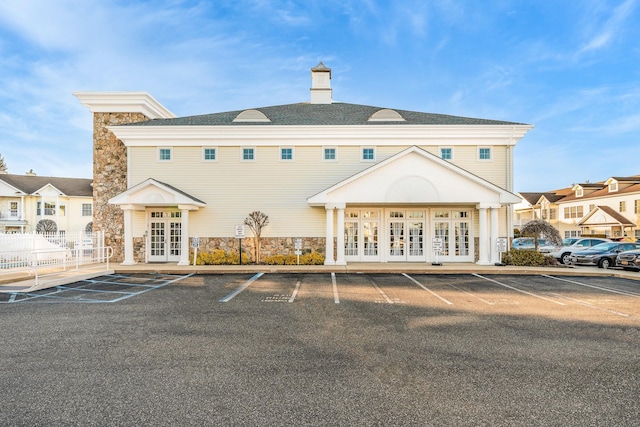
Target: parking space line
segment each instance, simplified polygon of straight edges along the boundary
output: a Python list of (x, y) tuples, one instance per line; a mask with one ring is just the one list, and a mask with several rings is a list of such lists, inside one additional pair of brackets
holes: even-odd
[(334, 298), (334, 302), (335, 304), (339, 304), (340, 302), (338, 292), (337, 284), (336, 280), (336, 276), (334, 272), (332, 272), (331, 275), (332, 283)]
[(196, 273), (191, 273), (191, 274), (180, 276), (168, 281), (166, 281), (157, 285), (149, 287), (140, 291), (133, 293), (130, 295), (125, 295), (119, 298), (105, 302), (113, 303), (135, 296), (145, 293), (149, 291), (161, 288), (168, 285), (179, 281), (185, 279), (194, 275)]
[(634, 292), (622, 291), (616, 290), (588, 284), (571, 280), (558, 277), (544, 274), (541, 276), (545, 277), (578, 285), (591, 288), (605, 291), (618, 294), (640, 298), (640, 294), (632, 293)]
[(295, 288), (288, 302), (290, 303), (294, 302), (296, 296), (299, 290), (301, 284), (301, 280), (298, 280), (296, 284)]
[(630, 315), (626, 313), (619, 312), (617, 311), (599, 307), (590, 303), (555, 293), (551, 293), (559, 298), (568, 300), (579, 304), (586, 307), (596, 309), (623, 317), (630, 317)]
[(367, 277), (367, 278), (369, 281), (380, 294), (381, 294), (388, 304), (392, 304), (394, 303), (387, 295), (377, 284), (374, 279), (370, 278), (372, 277)]
[(500, 282), (483, 276), (475, 273), (471, 274), (475, 276), (491, 282), (496, 284), (518, 292), (526, 294), (530, 296), (560, 305), (564, 306), (565, 304), (561, 302), (548, 298), (526, 291), (506, 284)]
[(416, 284), (423, 289), (427, 291), (442, 301), (449, 305), (450, 305), (454, 304), (452, 302), (442, 297), (423, 285), (415, 279), (405, 273), (402, 273), (403, 275), (404, 276)]
[(256, 274), (233, 292), (218, 301), (221, 302), (227, 302), (229, 301), (246, 289), (250, 284), (261, 277), (261, 276), (265, 273), (261, 272)]

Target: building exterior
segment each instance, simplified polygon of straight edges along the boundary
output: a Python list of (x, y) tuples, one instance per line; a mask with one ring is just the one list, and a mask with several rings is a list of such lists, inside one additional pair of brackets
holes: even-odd
[(612, 177), (602, 182), (577, 184), (561, 189), (543, 193), (519, 193), (522, 201), (514, 207), (514, 227), (519, 227), (531, 219), (538, 218), (544, 219), (559, 230), (563, 237), (574, 237), (586, 235), (599, 236), (616, 239), (621, 238), (640, 239), (640, 175), (626, 177)]
[(61, 233), (72, 232), (81, 232), (91, 227), (93, 210), (92, 179), (50, 177), (38, 176), (32, 172), (22, 175), (9, 174), (0, 172), (0, 233), (20, 233), (38, 231), (38, 224), (49, 232), (56, 231)]
[(94, 114), (94, 166), (95, 228), (105, 232), (106, 244), (113, 247), (116, 259), (128, 264), (139, 262), (168, 262), (189, 263), (188, 252), (195, 236), (202, 250), (238, 248), (234, 233), (251, 211), (261, 211), (269, 216), (269, 224), (262, 232), (263, 256), (293, 252), (295, 239), (302, 239), (303, 250), (324, 253), (326, 264), (344, 265), (349, 262), (432, 262), (437, 255), (438, 262), (476, 262), (487, 265), (498, 261), (495, 239), (512, 235), (512, 205), (521, 201), (513, 192), (513, 146), (533, 127), (526, 124), (425, 113), (337, 102), (332, 101), (331, 70), (321, 63), (311, 70), (311, 102), (257, 108), (187, 117), (176, 117), (147, 93), (78, 93), (74, 94)]

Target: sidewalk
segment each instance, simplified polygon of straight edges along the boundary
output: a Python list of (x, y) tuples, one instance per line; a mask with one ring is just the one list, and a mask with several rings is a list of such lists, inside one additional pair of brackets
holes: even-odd
[(518, 275), (543, 275), (618, 277), (640, 281), (640, 272), (627, 271), (616, 269), (603, 269), (592, 267), (561, 266), (555, 267), (529, 267), (507, 266), (483, 266), (472, 263), (447, 263), (437, 266), (426, 263), (350, 263), (344, 266), (274, 265), (259, 265), (181, 266), (174, 263), (158, 263), (123, 265), (110, 263), (108, 270), (105, 264), (94, 264), (90, 270), (61, 272), (40, 279), (40, 283), (35, 287), (35, 279), (23, 276), (0, 276), (0, 292), (11, 293), (32, 291), (71, 283), (107, 274), (175, 274), (179, 275), (192, 274), (204, 275), (211, 274), (253, 274), (261, 272), (266, 273), (295, 274), (314, 273), (389, 274), (470, 274), (493, 275), (499, 274)]

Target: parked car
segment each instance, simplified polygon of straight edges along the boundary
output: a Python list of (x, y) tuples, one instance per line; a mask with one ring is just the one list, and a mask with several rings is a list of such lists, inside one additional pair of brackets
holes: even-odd
[(634, 249), (635, 250), (625, 251), (618, 254), (615, 265), (624, 269), (625, 270), (631, 270), (640, 271), (640, 250)]
[[(512, 249), (528, 249), (532, 250), (535, 249), (534, 241), (534, 237), (518, 237), (513, 240), (512, 245)], [(541, 251), (546, 248), (549, 249), (554, 249), (554, 246), (549, 243), (544, 239), (538, 239), (538, 250)]]
[(539, 252), (547, 253), (557, 259), (564, 264), (570, 264), (570, 256), (572, 252), (577, 251), (584, 250), (595, 245), (603, 243), (610, 242), (610, 240), (605, 238), (597, 238), (581, 237), (579, 238), (567, 238), (563, 240), (563, 245), (560, 247), (555, 247), (551, 250), (542, 250)]
[(574, 252), (570, 255), (571, 264), (576, 265), (591, 265), (606, 269), (615, 265), (617, 256), (622, 252), (636, 249), (640, 249), (640, 244), (633, 243), (609, 242), (596, 245), (588, 249)]

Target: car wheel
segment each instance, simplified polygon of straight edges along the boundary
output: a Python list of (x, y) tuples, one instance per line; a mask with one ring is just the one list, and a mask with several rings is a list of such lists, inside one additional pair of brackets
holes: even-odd
[(570, 252), (569, 254), (568, 252), (561, 255), (561, 262), (566, 265), (569, 265), (570, 263)]
[(599, 267), (602, 268), (606, 269), (610, 268), (611, 264), (611, 261), (607, 258), (603, 258), (599, 263)]

